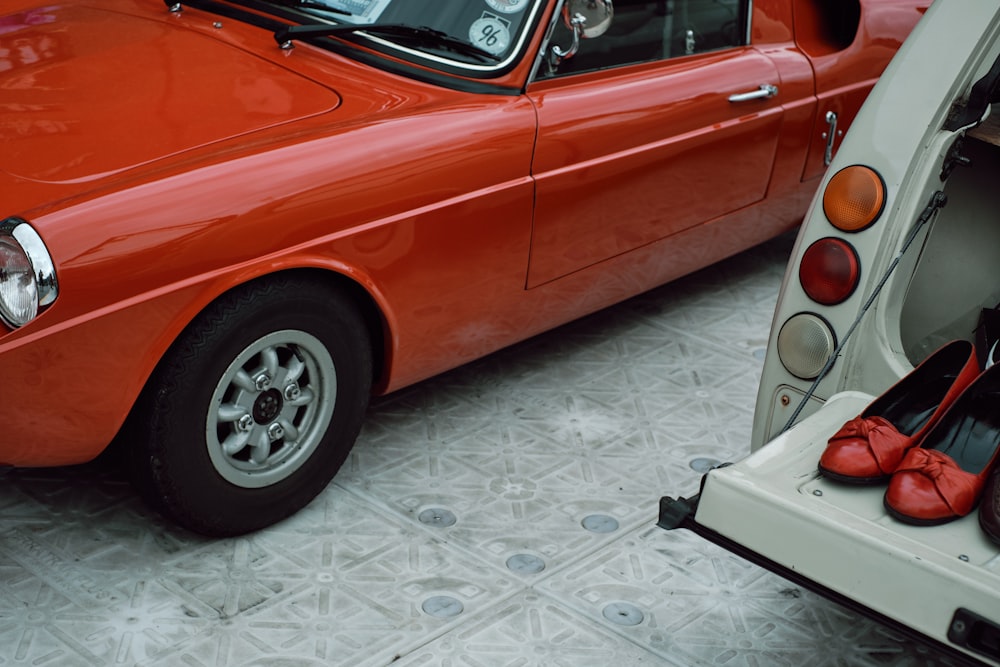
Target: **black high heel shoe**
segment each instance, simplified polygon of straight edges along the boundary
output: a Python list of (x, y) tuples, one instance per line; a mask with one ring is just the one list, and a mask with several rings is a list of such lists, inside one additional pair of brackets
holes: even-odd
[(1000, 465), (995, 465), (992, 472), (988, 478), (984, 487), (978, 517), (980, 526), (986, 535), (995, 543), (1000, 545)]

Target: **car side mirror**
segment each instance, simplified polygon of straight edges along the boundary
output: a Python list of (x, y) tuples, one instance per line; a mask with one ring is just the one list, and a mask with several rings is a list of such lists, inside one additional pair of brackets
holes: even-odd
[(565, 24), (572, 32), (572, 42), (568, 49), (564, 49), (557, 45), (552, 46), (550, 52), (550, 67), (555, 68), (561, 61), (573, 57), (579, 49), (580, 40), (586, 38), (594, 38), (603, 35), (611, 25), (613, 17), (613, 11), (612, 0), (567, 0), (563, 6), (562, 17)]

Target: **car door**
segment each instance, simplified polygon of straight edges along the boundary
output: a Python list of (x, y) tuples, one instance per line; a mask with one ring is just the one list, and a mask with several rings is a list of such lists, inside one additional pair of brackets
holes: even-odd
[(813, 0), (794, 0), (795, 42), (801, 52), (809, 61), (814, 73), (817, 104), (817, 111), (802, 179), (807, 180), (818, 177), (825, 171), (861, 106), (890, 59), (930, 4), (930, 0), (919, 2), (912, 0), (886, 0), (878, 3), (849, 0), (838, 2), (817, 2)]
[[(538, 114), (538, 137), (532, 167), (536, 183), (536, 205), (528, 279), (531, 288), (761, 201), (767, 193), (782, 123), (783, 101), (778, 69), (771, 59), (747, 44), (750, 0), (653, 0), (617, 0), (612, 27), (600, 37), (582, 40), (577, 54), (541, 71), (527, 91)], [(566, 47), (572, 40), (561, 22), (552, 41)]]

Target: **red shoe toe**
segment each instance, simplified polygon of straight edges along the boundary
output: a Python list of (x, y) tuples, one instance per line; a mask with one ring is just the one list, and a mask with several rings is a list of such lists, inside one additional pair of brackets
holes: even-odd
[(891, 479), (884, 498), (886, 507), (894, 517), (905, 522), (921, 525), (933, 525), (947, 522), (970, 513), (975, 506), (982, 489), (983, 481), (979, 476), (962, 470), (951, 457), (936, 450), (917, 448), (908, 453)]
[(912, 438), (900, 433), (889, 421), (881, 417), (862, 417), (858, 416), (846, 423), (828, 442), (819, 462), (819, 467), (823, 474), (836, 480), (858, 484), (879, 482), (887, 479), (897, 468), (907, 449), (913, 446)]

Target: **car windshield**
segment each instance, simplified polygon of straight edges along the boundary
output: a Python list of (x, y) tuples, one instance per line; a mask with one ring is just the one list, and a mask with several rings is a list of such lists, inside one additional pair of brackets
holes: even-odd
[(365, 45), (396, 56), (429, 64), (474, 71), (494, 71), (510, 64), (526, 41), (528, 28), (533, 22), (544, 0), (385, 0), (274, 0), (271, 4), (283, 9), (293, 8), (302, 26), (277, 32), (278, 42), (317, 37), (336, 37), (364, 41)]

